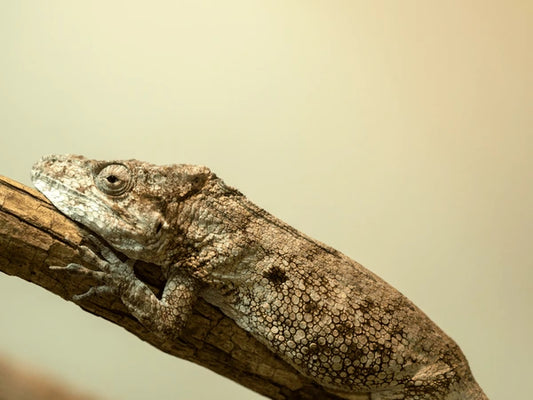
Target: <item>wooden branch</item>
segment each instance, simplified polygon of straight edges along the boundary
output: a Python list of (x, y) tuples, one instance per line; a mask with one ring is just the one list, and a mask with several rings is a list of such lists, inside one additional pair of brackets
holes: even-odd
[[(206, 367), (272, 399), (336, 399), (340, 398), (300, 374), (214, 307), (203, 301), (198, 302), (180, 340), (173, 343), (162, 343), (129, 314), (118, 298), (93, 297), (83, 303), (82, 309), (123, 327), (133, 334), (163, 351)], [(83, 293), (96, 282), (60, 271), (51, 270), (47, 266), (54, 265), (64, 266), (71, 262), (81, 262), (78, 250), (79, 244), (86, 244), (88, 232), (58, 212), (45, 197), (35, 190), (0, 176), (0, 271), (16, 276), (38, 285), (68, 300), (75, 294)], [(142, 263), (136, 266), (136, 274), (158, 294), (165, 285), (156, 265)], [(366, 394), (359, 399), (369, 399)]]

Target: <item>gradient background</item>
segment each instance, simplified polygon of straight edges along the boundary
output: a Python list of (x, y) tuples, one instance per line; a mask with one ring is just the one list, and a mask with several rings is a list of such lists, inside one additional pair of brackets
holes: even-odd
[[(52, 153), (79, 153), (96, 159), (136, 158), (157, 163), (204, 163), (262, 207), (306, 233), (348, 254), (401, 290), (462, 346), (476, 377), (491, 399), (526, 399), (531, 393), (533, 274), (532, 238), (533, 234), (533, 2), (525, 1), (166, 1), (0, 1), (0, 173), (27, 184), (32, 163), (42, 155)], [(192, 363), (167, 356), (118, 328), (27, 282), (0, 274), (0, 353), (38, 368), (82, 390), (113, 399), (249, 399), (261, 397)]]

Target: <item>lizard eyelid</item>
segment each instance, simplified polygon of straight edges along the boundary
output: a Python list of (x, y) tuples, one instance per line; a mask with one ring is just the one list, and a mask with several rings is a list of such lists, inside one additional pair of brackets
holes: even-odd
[(119, 196), (131, 189), (133, 180), (130, 170), (124, 164), (108, 164), (101, 169), (95, 176), (95, 183), (98, 188), (105, 193), (112, 196)]

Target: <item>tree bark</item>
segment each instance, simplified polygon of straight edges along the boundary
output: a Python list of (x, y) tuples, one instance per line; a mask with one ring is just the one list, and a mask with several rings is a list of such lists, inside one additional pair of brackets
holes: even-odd
[[(163, 343), (129, 314), (118, 298), (94, 296), (81, 304), (83, 310), (106, 319), (124, 328), (162, 351), (206, 367), (267, 397), (274, 399), (341, 399), (309, 379), (303, 376), (214, 307), (200, 299), (180, 339), (173, 343)], [(0, 176), (0, 271), (16, 276), (38, 285), (70, 301), (73, 295), (83, 293), (96, 283), (90, 279), (59, 271), (48, 269), (50, 265), (64, 266), (71, 262), (82, 262), (77, 249), (82, 244), (88, 244), (88, 232), (83, 228), (63, 215), (40, 193), (19, 183)], [(149, 285), (157, 295), (164, 288), (164, 281), (156, 264), (138, 263), (134, 269), (138, 277)], [(369, 399), (367, 395), (356, 397), (351, 398)]]

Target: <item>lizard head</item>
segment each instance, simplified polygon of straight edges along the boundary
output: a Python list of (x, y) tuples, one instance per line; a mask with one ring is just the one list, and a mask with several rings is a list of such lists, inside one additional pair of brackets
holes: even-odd
[(166, 166), (159, 166), (135, 160), (113, 161), (97, 161), (74, 155), (45, 156), (32, 167), (32, 182), (61, 212), (100, 236), (111, 246), (131, 258), (159, 264), (166, 264), (171, 253), (176, 250), (176, 241), (180, 236), (179, 227), (176, 220), (180, 205), (189, 198), (199, 193), (208, 180), (214, 176), (207, 167), (182, 164)]

